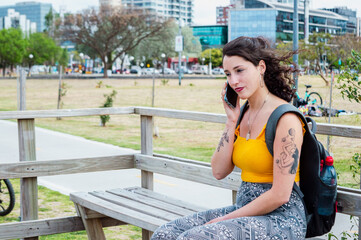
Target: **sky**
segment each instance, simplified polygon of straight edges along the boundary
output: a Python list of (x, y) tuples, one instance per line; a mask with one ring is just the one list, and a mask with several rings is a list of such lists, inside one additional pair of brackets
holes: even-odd
[[(229, 4), (230, 0), (194, 0), (194, 23), (197, 25), (207, 25), (216, 24), (216, 6), (225, 6)], [(75, 12), (79, 11), (85, 8), (93, 6), (98, 6), (100, 0), (0, 0), (0, 6), (8, 5), (12, 5), (18, 2), (25, 2), (34, 1), (46, 3), (52, 3), (56, 11), (59, 11), (60, 6), (65, 6), (66, 11)], [(326, 7), (329, 8), (339, 6), (347, 6), (347, 7), (357, 11), (357, 16), (361, 18), (361, 5), (360, 0), (311, 0), (311, 7), (316, 8), (322, 8)]]

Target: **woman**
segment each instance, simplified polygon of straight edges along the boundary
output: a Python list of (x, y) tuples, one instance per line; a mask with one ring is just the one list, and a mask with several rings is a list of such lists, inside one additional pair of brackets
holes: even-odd
[[(306, 232), (306, 222), (304, 209), (302, 201), (293, 189), (293, 184), (299, 182), (299, 155), (303, 140), (303, 131), (301, 122), (295, 114), (289, 113), (282, 116), (277, 126), (274, 144), (274, 157), (269, 153), (265, 141), (265, 126), (270, 115), (279, 106), (290, 102), (294, 94), (290, 75), (292, 69), (286, 66), (282, 66), (280, 62), (287, 62), (293, 53), (280, 57), (276, 55), (267, 40), (260, 38), (240, 37), (225, 45), (223, 52), (223, 67), (229, 84), (238, 94), (237, 108), (232, 109), (224, 100), (227, 82), (225, 83), (221, 94), (227, 118), (226, 125), (218, 146), (213, 154), (211, 162), (213, 174), (218, 179), (222, 179), (232, 172), (235, 165), (242, 169), (241, 177), (243, 181), (237, 193), (236, 205), (210, 210), (175, 220), (158, 228), (153, 235), (152, 239), (273, 239), (304, 239)], [(237, 122), (240, 112), (240, 99), (248, 101), (248, 107), (238, 127)]]

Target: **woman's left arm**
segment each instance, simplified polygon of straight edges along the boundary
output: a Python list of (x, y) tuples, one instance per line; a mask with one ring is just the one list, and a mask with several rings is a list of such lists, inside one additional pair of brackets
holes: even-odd
[(223, 217), (215, 219), (209, 222), (210, 223), (216, 222), (239, 217), (264, 215), (276, 209), (289, 201), (295, 179), (296, 173), (298, 168), (301, 148), (303, 141), (303, 133), (301, 121), (295, 114), (287, 113), (280, 118), (277, 126), (274, 144), (273, 183), (271, 189), (260, 196), (245, 206)]

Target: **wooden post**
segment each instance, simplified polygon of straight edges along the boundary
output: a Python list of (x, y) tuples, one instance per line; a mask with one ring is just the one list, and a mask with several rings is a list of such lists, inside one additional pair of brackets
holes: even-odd
[[(151, 116), (141, 116), (141, 154), (152, 155), (153, 155), (153, 117)], [(141, 187), (144, 188), (148, 189), (153, 190), (153, 173), (151, 172), (141, 170)], [(142, 229), (142, 240), (148, 240), (152, 237), (152, 232), (144, 229)]]
[(232, 191), (232, 203), (235, 204), (236, 204), (237, 195), (237, 191), (233, 190)]
[[(57, 109), (60, 109), (61, 101), (62, 85), (62, 66), (60, 66), (59, 77), (58, 95), (58, 98)], [(55, 119), (60, 120), (61, 120), (61, 117), (58, 117)]]
[[(20, 209), (21, 221), (32, 220), (38, 220), (38, 199), (37, 178), (35, 177), (33, 178), (22, 178), (20, 184)], [(19, 150), (19, 161), (36, 161), (35, 135), (35, 130), (34, 119), (18, 119), (18, 128)], [(25, 89), (26, 75), (24, 70), (21, 67), (19, 71), (20, 72), (18, 84), (18, 110), (26, 110), (26, 94)], [(38, 237), (33, 237), (31, 238), (26, 238), (26, 240), (38, 240)]]

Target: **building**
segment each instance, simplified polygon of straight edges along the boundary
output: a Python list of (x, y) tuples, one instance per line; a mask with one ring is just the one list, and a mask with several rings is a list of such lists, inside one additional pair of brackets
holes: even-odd
[(193, 26), (191, 27), (193, 31), (193, 36), (194, 36), (198, 38), (202, 46), (202, 51), (209, 48), (223, 48), (223, 47), (228, 41), (228, 26), (222, 25), (208, 25), (206, 26)]
[(219, 25), (228, 25), (228, 13), (231, 6), (224, 6), (226, 7), (218, 6), (220, 7), (216, 7), (216, 23)]
[[(293, 41), (293, 5), (274, 2), (270, 2), (265, 0), (246, 0), (244, 9), (230, 9), (228, 32), (228, 40), (232, 40), (240, 36), (248, 36), (252, 37), (259, 36), (264, 36), (274, 43), (278, 41)], [(348, 19), (334, 12), (323, 10), (309, 9), (309, 33), (320, 32), (329, 33), (333, 35), (341, 35), (346, 33), (347, 29), (347, 23)], [(299, 8), (299, 33), (300, 39), (304, 39), (304, 10), (301, 5)]]
[(102, 7), (120, 7), (122, 5), (122, 1), (120, 0), (99, 0), (99, 6)]
[(8, 9), (14, 9), (14, 11), (19, 13), (21, 15), (25, 15), (26, 19), (30, 20), (30, 22), (36, 23), (36, 30), (37, 32), (41, 32), (46, 29), (45, 22), (45, 17), (49, 12), (52, 8), (52, 6), (50, 3), (30, 2), (20, 2), (10, 6), (0, 6), (0, 17), (6, 17), (8, 14)]
[(142, 8), (147, 10), (152, 13), (162, 16), (166, 18), (173, 18), (177, 20), (181, 19), (186, 25), (190, 25), (193, 23), (194, 13), (194, 0), (181, 0), (183, 1), (177, 0), (123, 0), (122, 5), (126, 7), (131, 7)]
[(356, 11), (349, 9), (346, 7), (337, 7), (333, 8), (323, 8), (323, 10), (331, 11), (340, 15), (347, 18), (348, 20), (346, 26), (346, 31), (347, 33), (356, 35), (357, 31), (357, 20)]
[(25, 35), (27, 36), (31, 34), (32, 33), (36, 32), (36, 23), (32, 22), (28, 19), (27, 19), (25, 15), (21, 15), (18, 11), (17, 13), (14, 9), (8, 9), (8, 13), (7, 16), (1, 17), (0, 18), (0, 29), (16, 28), (20, 28)]
[(358, 17), (357, 19), (356, 34), (357, 37), (361, 37), (361, 18)]

